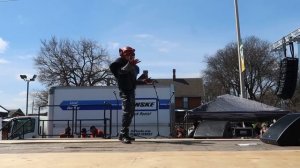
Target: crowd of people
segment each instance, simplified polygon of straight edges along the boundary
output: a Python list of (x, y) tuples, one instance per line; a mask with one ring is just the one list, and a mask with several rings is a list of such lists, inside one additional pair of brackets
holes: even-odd
[[(253, 123), (243, 122), (237, 124), (237, 123), (232, 125), (232, 129), (233, 127), (248, 128), (252, 128), (253, 132), (253, 134), (252, 135), (248, 134), (250, 135), (246, 135), (253, 138), (261, 138), (264, 133), (266, 133), (269, 127), (277, 121), (273, 120), (272, 122), (257, 122)], [(199, 121), (194, 121), (192, 126), (190, 127), (186, 130), (185, 129), (183, 126), (175, 126), (175, 130), (174, 128), (175, 133), (174, 137), (177, 138), (193, 138), (195, 132), (199, 124)], [(234, 136), (234, 133), (233, 134)]]
[[(104, 134), (103, 130), (102, 130), (98, 128), (97, 129), (94, 125), (90, 127), (89, 134), (86, 128), (82, 128), (81, 130), (80, 137), (83, 138), (89, 138), (87, 137), (93, 138), (100, 137), (104, 138), (105, 135)], [(65, 132), (61, 134), (60, 133), (60, 138), (74, 138), (74, 136), (71, 131), (71, 129), (69, 126), (65, 128)]]
[[(185, 130), (183, 126), (176, 126), (175, 129), (175, 138), (193, 138), (193, 135), (195, 131), (199, 124), (199, 122), (198, 121), (193, 123), (192, 127), (189, 128), (188, 131)], [(80, 133), (80, 137), (83, 138), (95, 138), (100, 137), (104, 138), (105, 136), (103, 130), (102, 130), (98, 128), (93, 125), (92, 127), (91, 125), (89, 132), (88, 132), (86, 128), (82, 128)], [(251, 127), (253, 127), (253, 133), (254, 133), (253, 137), (257, 138), (261, 138), (264, 133), (267, 132), (268, 129), (272, 124), (273, 123), (269, 124), (266, 122), (261, 122), (263, 123), (258, 122), (254, 124), (251, 124)], [(65, 128), (65, 132), (61, 134), (60, 133), (60, 138), (74, 138), (74, 136), (71, 132), (71, 128), (69, 126)]]

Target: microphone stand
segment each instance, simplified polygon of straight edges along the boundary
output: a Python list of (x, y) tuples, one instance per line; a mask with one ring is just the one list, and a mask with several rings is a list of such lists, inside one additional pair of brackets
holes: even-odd
[[(172, 94), (169, 99), (169, 107), (170, 105), (169, 109), (170, 111), (173, 110), (171, 102), (173, 95), (174, 97), (175, 91), (173, 91)], [(170, 124), (171, 126), (170, 131), (170, 133), (171, 131), (170, 136), (173, 137), (173, 132), (174, 124)], [(170, 117), (170, 121), (172, 121), (176, 118), (172, 117), (172, 116), (171, 114)], [(174, 123), (173, 121), (172, 123)], [(174, 115), (175, 117), (175, 114)]]
[(171, 96), (169, 100), (169, 104), (171, 104), (171, 100), (175, 93), (175, 91), (173, 91)]
[(142, 137), (144, 136), (137, 135), (136, 130), (136, 126), (135, 117), (136, 111), (134, 111), (133, 122), (133, 126), (134, 132), (133, 136), (136, 137), (144, 138), (147, 139), (147, 137)]
[(159, 99), (157, 91), (155, 84), (155, 82), (154, 80), (152, 84), (156, 95), (156, 105), (157, 119), (157, 126), (156, 124), (157, 128), (157, 135), (153, 138), (161, 137), (165, 137), (160, 135), (159, 126)]
[(118, 124), (118, 112), (119, 104), (118, 99), (116, 95), (116, 91), (113, 91), (114, 94), (117, 102), (116, 115), (116, 124), (117, 130), (116, 137), (120, 136), (119, 135)]

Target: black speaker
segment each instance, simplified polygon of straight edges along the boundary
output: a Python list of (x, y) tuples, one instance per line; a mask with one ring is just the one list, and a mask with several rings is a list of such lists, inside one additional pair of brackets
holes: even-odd
[(227, 121), (210, 121), (206, 120), (208, 121), (203, 121), (200, 123), (195, 131), (194, 136), (195, 139), (202, 138), (228, 138), (232, 137), (232, 133), (230, 125), (231, 124)]
[(292, 98), (296, 88), (297, 82), (298, 64), (298, 58), (285, 57), (281, 62), (280, 65), (280, 70), (279, 79), (278, 83), (277, 92), (276, 91), (278, 97), (283, 99), (285, 99), (283, 100)]
[(300, 113), (290, 113), (292, 114), (288, 114), (281, 118), (270, 127), (267, 131), (267, 132), (262, 135), (261, 140), (263, 142), (275, 145), (284, 146), (299, 146), (300, 144)]

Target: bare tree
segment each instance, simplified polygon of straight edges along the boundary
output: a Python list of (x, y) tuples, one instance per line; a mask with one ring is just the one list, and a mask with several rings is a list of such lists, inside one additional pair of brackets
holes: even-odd
[[(214, 97), (223, 94), (229, 94), (238, 95), (239, 91), (238, 63), (236, 46), (234, 43), (230, 43), (223, 49), (218, 50), (215, 54), (211, 56), (206, 58), (207, 60), (207, 67), (204, 73), (205, 84), (207, 92), (205, 94), (210, 95), (210, 97)], [(213, 91), (211, 96), (209, 91)]]
[[(270, 48), (270, 43), (259, 39), (256, 37), (252, 36), (244, 39), (244, 53), (246, 70), (245, 81), (246, 88), (250, 99), (262, 101), (267, 94), (270, 95), (270, 93), (274, 94), (274, 91), (278, 74), (278, 63), (276, 57), (271, 53)], [(213, 88), (209, 88), (217, 85), (220, 88), (214, 88), (214, 89), (220, 93), (213, 93), (214, 95), (218, 95), (226, 93), (235, 95), (239, 95), (240, 91), (238, 59), (237, 47), (236, 43), (230, 43), (223, 49), (218, 50), (215, 54), (210, 57), (207, 57), (207, 69), (204, 71), (207, 89), (213, 90)]]
[(246, 39), (244, 45), (245, 46), (244, 53), (246, 61), (246, 76), (245, 81), (250, 99), (262, 101), (266, 94), (271, 92), (273, 93), (276, 86), (279, 73), (278, 60), (273, 54), (270, 49), (270, 43), (266, 41), (263, 41), (253, 36)]
[(35, 91), (32, 95), (32, 97), (34, 97), (35, 102), (34, 107), (37, 108), (42, 106), (46, 106), (48, 103), (48, 90), (44, 89), (45, 90), (39, 90)]
[(54, 37), (48, 41), (46, 40), (42, 41), (42, 45), (38, 57), (34, 59), (38, 72), (39, 81), (48, 86), (53, 86), (57, 85), (62, 86), (86, 86), (105, 85), (106, 80), (105, 79), (110, 76), (108, 65), (109, 61), (106, 50), (102, 48), (96, 42), (89, 40), (84, 39), (79, 41), (61, 40), (59, 41)]
[[(104, 49), (94, 41), (86, 39), (78, 40), (80, 41), (72, 41), (67, 39), (57, 40), (54, 36), (49, 40), (41, 40), (41, 46), (40, 51), (37, 57), (34, 59), (35, 65), (38, 70), (38, 80), (48, 88), (55, 86), (89, 86), (106, 85), (110, 85), (113, 81), (112, 75), (109, 70), (108, 66), (110, 62), (109, 57), (106, 50)], [(43, 91), (40, 96), (45, 96)]]

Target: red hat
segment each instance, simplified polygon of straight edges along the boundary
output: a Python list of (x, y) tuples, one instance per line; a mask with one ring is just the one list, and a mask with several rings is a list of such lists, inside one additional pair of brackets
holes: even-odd
[(124, 52), (130, 52), (134, 54), (135, 50), (134, 48), (127, 46), (126, 47), (120, 48), (119, 47), (119, 52), (120, 56), (122, 56)]

